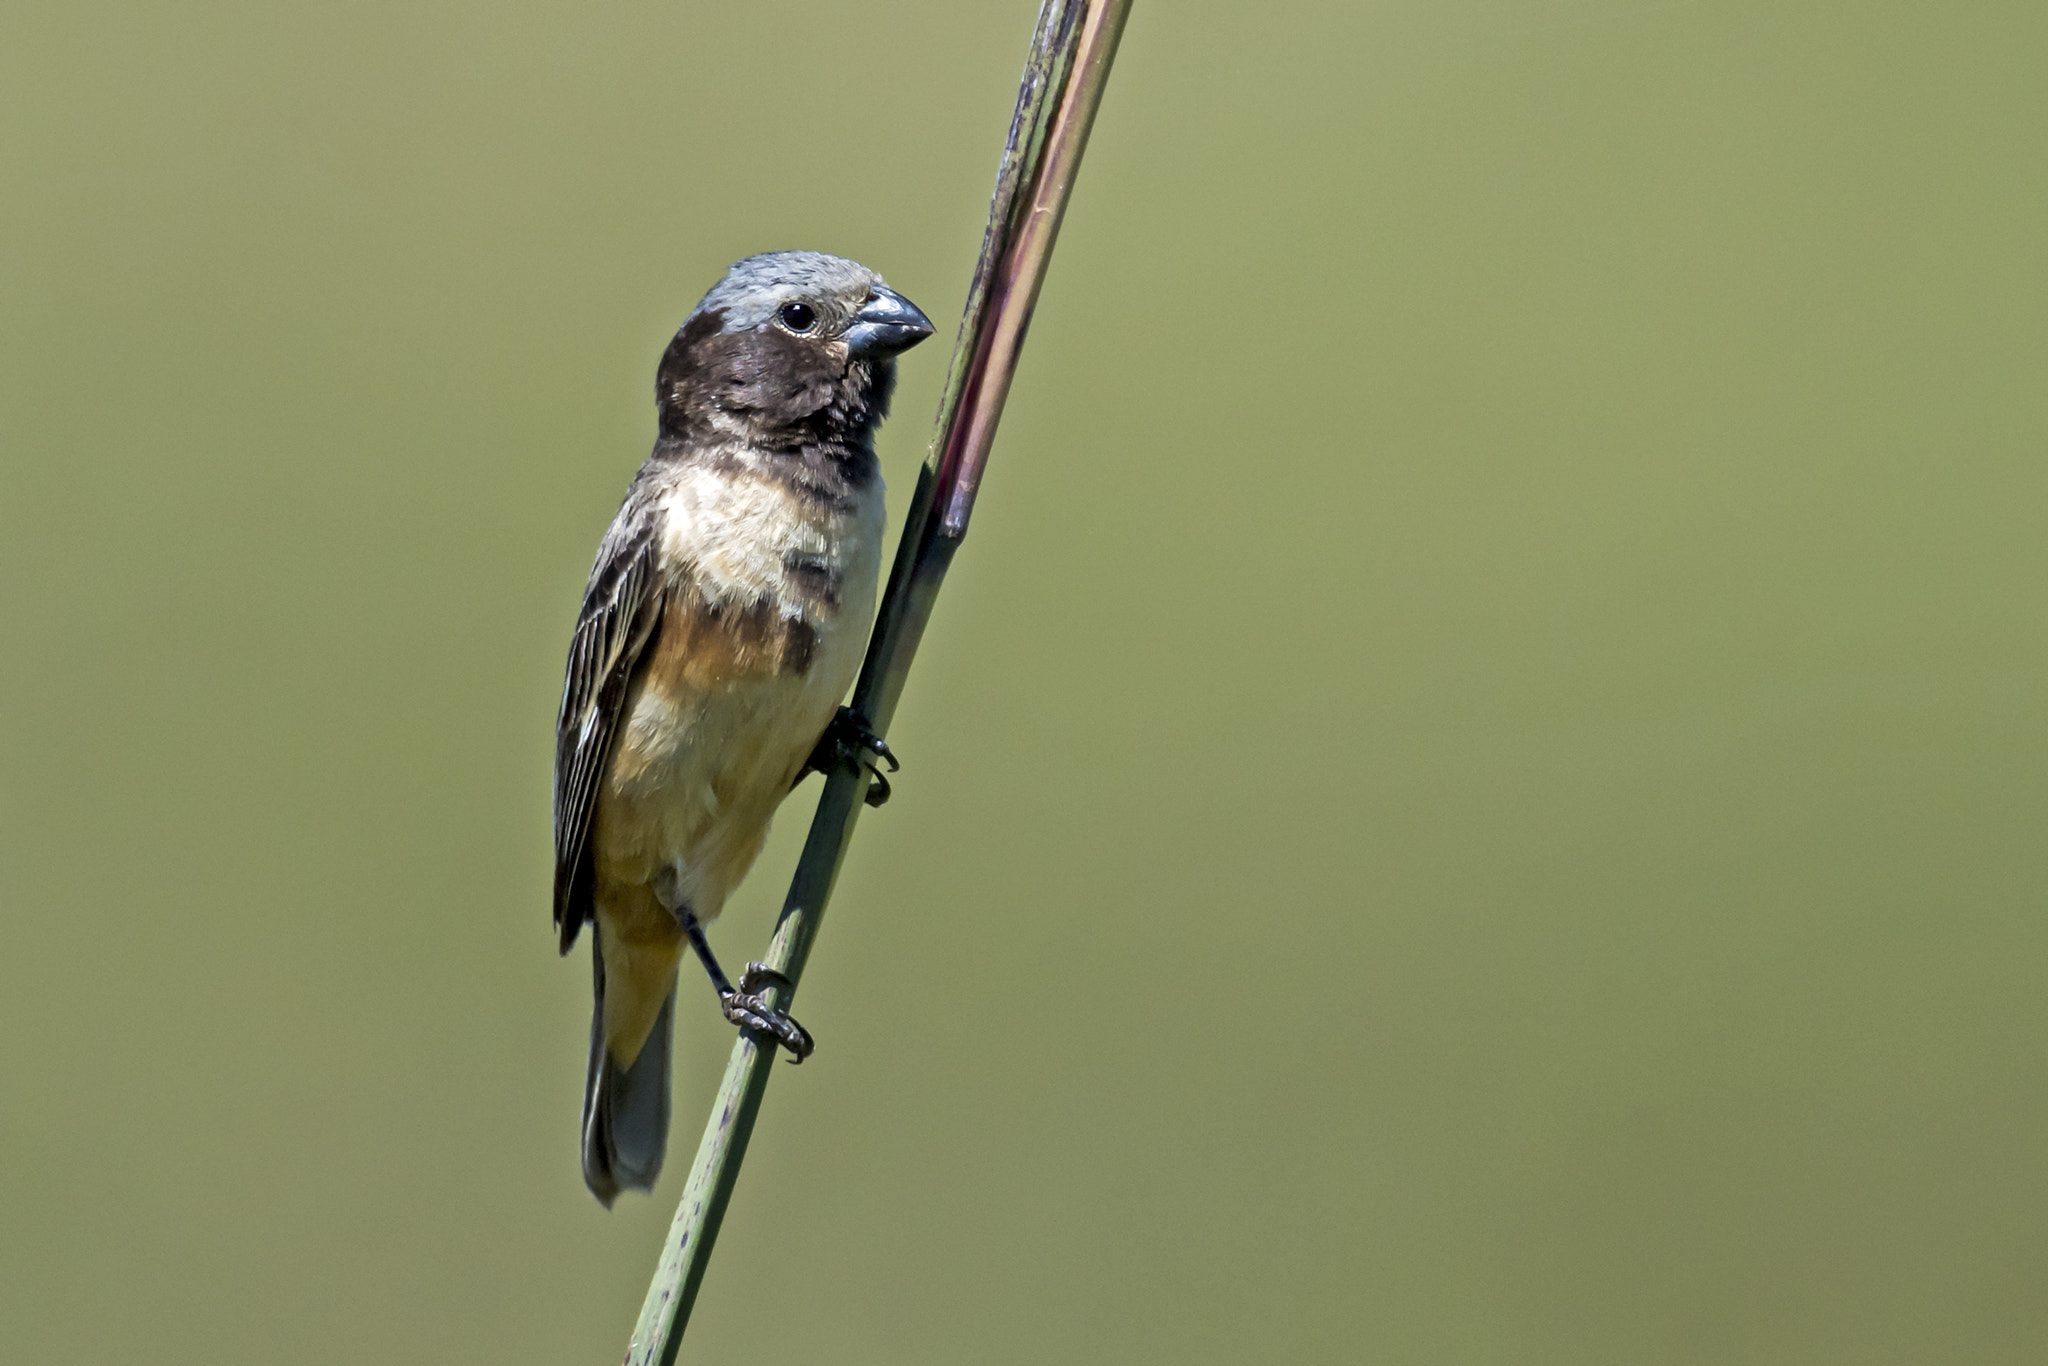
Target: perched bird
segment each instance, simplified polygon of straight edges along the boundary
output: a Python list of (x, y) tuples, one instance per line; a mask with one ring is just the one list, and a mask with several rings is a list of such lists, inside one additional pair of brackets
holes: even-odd
[(595, 1006), (581, 1128), (585, 1182), (607, 1207), (622, 1188), (651, 1189), (663, 1161), (669, 1117), (671, 1034), (679, 965), (686, 943), (704, 963), (727, 1019), (774, 1039), (801, 1061), (811, 1037), (762, 994), (775, 975), (753, 964), (736, 989), (716, 962), (703, 932), (760, 852), (775, 808), (807, 770), (890, 757), (862, 720), (838, 705), (858, 670), (875, 601), (884, 525), (883, 485), (872, 443), (894, 385), (894, 356), (932, 334), (928, 318), (865, 266), (818, 252), (775, 252), (741, 260), (705, 295), (664, 352), (657, 374), (658, 438), (600, 545), (572, 639), (557, 729), (554, 915), (563, 954), (592, 921)]

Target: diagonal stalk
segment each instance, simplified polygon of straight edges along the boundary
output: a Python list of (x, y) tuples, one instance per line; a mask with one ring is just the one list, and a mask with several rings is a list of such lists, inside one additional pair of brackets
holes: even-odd
[[(852, 705), (878, 735), (885, 735), (943, 579), (962, 540), (1031, 316), (1131, 0), (1043, 0), (998, 175), (989, 222), (941, 402), (931, 455), (920, 474)], [(734, 1048), (625, 1359), (627, 1366), (672, 1366), (710, 1256), (773, 1068), (774, 1042), (742, 1032)], [(764, 962), (791, 983), (774, 1003), (788, 1009), (871, 782), (866, 771), (830, 773)]]

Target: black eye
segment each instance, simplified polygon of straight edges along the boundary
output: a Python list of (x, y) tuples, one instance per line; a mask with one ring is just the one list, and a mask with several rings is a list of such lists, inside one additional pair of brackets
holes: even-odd
[(779, 319), (786, 328), (795, 333), (805, 333), (811, 330), (816, 322), (816, 314), (812, 307), (802, 302), (791, 302), (782, 306), (778, 313)]

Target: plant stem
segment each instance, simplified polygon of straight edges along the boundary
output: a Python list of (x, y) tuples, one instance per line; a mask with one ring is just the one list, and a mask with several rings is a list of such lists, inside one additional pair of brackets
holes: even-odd
[[(962, 540), (1031, 316), (1131, 0), (1043, 0), (997, 179), (990, 217), (938, 414), (932, 452), (920, 474), (852, 705), (878, 736), (886, 734), (942, 581)], [(737, 1039), (625, 1359), (628, 1366), (674, 1363), (772, 1071), (775, 1043), (743, 1032)], [(830, 773), (764, 962), (790, 981), (775, 1004), (788, 1009), (870, 786), (866, 771)]]

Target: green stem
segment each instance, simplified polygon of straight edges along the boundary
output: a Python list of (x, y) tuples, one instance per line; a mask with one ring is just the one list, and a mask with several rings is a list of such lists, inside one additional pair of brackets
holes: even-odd
[[(932, 452), (920, 475), (852, 704), (878, 735), (885, 735), (943, 579), (964, 534), (1031, 315), (1131, 0), (1043, 0), (998, 176), (988, 226), (939, 411)], [(770, 1077), (775, 1051), (773, 1042), (742, 1032), (734, 1048), (625, 1359), (627, 1366), (674, 1363)], [(867, 773), (830, 773), (764, 963), (790, 980), (776, 1004), (788, 1008), (841, 866), (870, 781)]]

